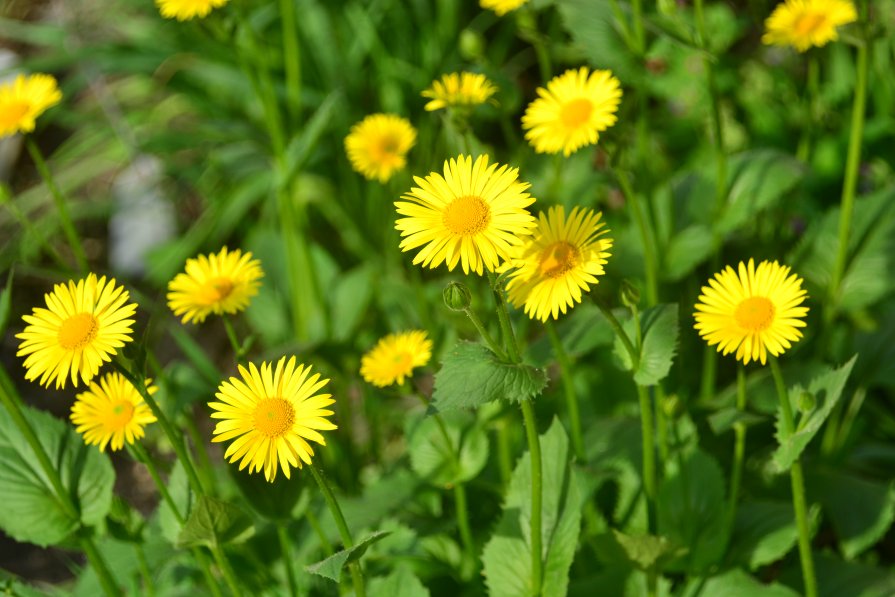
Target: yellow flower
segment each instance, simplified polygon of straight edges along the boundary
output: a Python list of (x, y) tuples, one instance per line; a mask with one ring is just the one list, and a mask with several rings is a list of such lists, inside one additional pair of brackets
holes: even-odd
[(526, 132), (525, 137), (538, 153), (558, 153), (562, 151), (566, 157), (584, 146), (597, 143), (600, 133), (614, 124), (617, 119), (616, 114), (622, 95), (619, 81), (607, 70), (596, 70), (591, 73), (585, 66), (577, 70), (569, 70), (549, 81), (546, 88), (537, 88), (539, 97), (528, 106), (522, 120), (522, 125)]
[(495, 12), (498, 16), (502, 16), (509, 12), (514, 10), (525, 4), (529, 0), (480, 0), (480, 6), (485, 9), (489, 9)]
[(588, 292), (591, 284), (598, 284), (597, 277), (604, 274), (604, 264), (614, 241), (608, 238), (599, 238), (608, 232), (601, 221), (602, 214), (586, 209), (573, 208), (567, 220), (562, 206), (550, 208), (546, 216), (541, 211), (538, 228), (531, 239), (514, 251), (514, 258), (508, 262), (507, 269), (516, 268), (510, 274), (507, 289), (510, 301), (517, 307), (524, 305), (525, 314), (545, 322), (551, 315), (555, 320), (582, 299), (582, 291)]
[(45, 111), (60, 102), (62, 98), (62, 94), (54, 77), (44, 74), (35, 74), (27, 77), (19, 74), (14, 81), (0, 84), (0, 138), (13, 135), (18, 132), (28, 133), (34, 130), (36, 119)]
[(159, 8), (162, 17), (170, 19), (175, 18), (179, 21), (191, 20), (196, 17), (202, 18), (208, 15), (212, 9), (219, 8), (226, 4), (229, 0), (156, 0), (156, 4)]
[(201, 255), (194, 259), (188, 259), (184, 273), (179, 273), (168, 285), (168, 306), (176, 316), (183, 315), (182, 323), (202, 323), (209, 314), (234, 314), (245, 309), (253, 296), (257, 294), (260, 284), (259, 279), (264, 275), (258, 260), (253, 260), (250, 251), (244, 254), (238, 249), (229, 253), (225, 246), (218, 254)]
[(408, 217), (397, 219), (396, 227), (404, 238), (399, 246), (405, 252), (425, 245), (415, 256), (413, 263), (434, 268), (445, 261), (450, 271), (461, 261), (464, 274), (473, 271), (482, 276), (483, 268), (494, 272), (501, 260), (507, 258), (510, 248), (523, 242), (520, 237), (530, 235), (536, 224), (534, 217), (525, 209), (536, 200), (526, 192), (530, 185), (517, 180), (519, 169), (489, 163), (488, 155), (479, 156), (473, 164), (472, 156), (462, 156), (445, 162), (443, 176), (434, 172), (425, 178), (413, 177), (417, 186), (401, 197), (405, 200), (394, 203), (398, 213)]
[(377, 180), (381, 183), (387, 182), (395, 172), (402, 170), (406, 164), (406, 155), (415, 143), (417, 133), (409, 121), (397, 115), (385, 114), (372, 114), (352, 127), (350, 133), (345, 139), (345, 149), (353, 169), (369, 180)]
[[(86, 444), (99, 446), (100, 451), (104, 451), (110, 441), (113, 452), (123, 448), (125, 440), (130, 445), (145, 435), (143, 427), (157, 420), (135, 387), (119, 373), (113, 372), (101, 377), (99, 383), (92, 381), (88, 390), (78, 395), (71, 411), (70, 420), (77, 426), (76, 430), (83, 435)], [(146, 380), (147, 389), (151, 396), (159, 389), (151, 384), (151, 380)]]
[(854, 5), (850, 0), (787, 0), (783, 3), (779, 4), (765, 22), (766, 31), (762, 38), (763, 44), (776, 45), (789, 45), (794, 47), (800, 52), (804, 52), (813, 46), (821, 47), (838, 38), (837, 27), (856, 21), (857, 15)]
[(262, 362), (260, 370), (252, 363), (248, 369), (239, 365), (240, 380), (234, 377), (221, 383), (216, 394), (218, 401), (209, 403), (214, 412), (210, 416), (219, 420), (214, 430), (213, 443), (233, 440), (223, 456), (232, 463), (240, 460), (239, 471), (248, 466), (251, 473), (263, 470), (266, 480), (273, 483), (280, 467), (288, 480), (291, 467), (302, 468), (302, 462), (310, 464), (314, 453), (309, 440), (325, 446), (324, 437), (316, 430), (331, 430), (337, 427), (326, 418), (334, 413), (324, 408), (334, 403), (330, 394), (316, 394), (329, 380), (320, 380), (320, 374), (311, 375), (311, 366), (300, 365), (296, 368), (296, 359), (293, 355), (288, 361), (284, 356), (277, 363), (274, 371), (272, 363)]
[(425, 366), (431, 358), (432, 341), (428, 339), (425, 331), (411, 331), (402, 333), (389, 335), (379, 340), (375, 347), (362, 357), (360, 372), (364, 380), (376, 386), (383, 387), (397, 383), (402, 384), (406, 377), (410, 377), (414, 368)]
[(114, 279), (107, 281), (106, 277), (99, 278), (90, 273), (86, 279), (55, 285), (53, 292), (45, 295), (47, 308), (34, 308), (31, 315), (24, 315), (23, 319), (28, 324), (22, 333), (15, 336), (22, 340), (16, 356), (25, 356), (26, 379), (33, 380), (40, 377), (39, 383), (47, 387), (55, 380), (57, 388), (64, 388), (69, 377), (76, 388), (80, 377), (87, 384), (97, 374), (103, 362), (109, 362), (118, 349), (130, 340), (136, 307), (134, 303), (126, 304), (130, 294), (121, 286), (116, 286)]
[(484, 75), (466, 72), (442, 75), (441, 80), (434, 81), (430, 87), (422, 92), (421, 96), (432, 99), (425, 105), (425, 110), (433, 111), (452, 106), (471, 106), (484, 103), (498, 90)]
[(806, 291), (801, 288), (802, 279), (794, 274), (790, 275), (790, 268), (774, 262), (763, 261), (756, 268), (751, 258), (747, 265), (740, 261), (737, 273), (729, 266), (709, 280), (709, 287), (704, 287), (695, 308), (695, 328), (710, 346), (718, 344), (718, 351), (726, 355), (736, 350), (736, 358), (746, 364), (753, 360), (766, 364), (768, 350), (774, 356), (781, 354), (803, 336), (799, 328), (806, 325), (802, 320), (809, 308), (800, 306), (806, 298)]

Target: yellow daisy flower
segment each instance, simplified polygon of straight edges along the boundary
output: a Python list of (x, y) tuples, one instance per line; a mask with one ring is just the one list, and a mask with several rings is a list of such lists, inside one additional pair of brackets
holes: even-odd
[(695, 308), (695, 328), (710, 346), (718, 344), (718, 351), (726, 355), (736, 350), (736, 358), (746, 364), (753, 360), (766, 364), (768, 351), (775, 356), (781, 354), (803, 336), (799, 328), (806, 325), (802, 318), (806, 316), (809, 308), (801, 306), (806, 297), (801, 278), (794, 274), (790, 275), (790, 268), (774, 262), (763, 261), (756, 268), (751, 258), (747, 265), (740, 261), (737, 273), (729, 266), (709, 280), (709, 287), (704, 287)]
[(402, 170), (406, 164), (406, 155), (415, 144), (417, 133), (409, 121), (399, 116), (390, 114), (372, 114), (353, 126), (344, 141), (346, 152), (353, 169), (369, 180), (377, 180), (381, 183), (387, 182), (395, 172)]
[(440, 80), (434, 81), (430, 87), (422, 92), (421, 96), (432, 99), (425, 106), (425, 110), (432, 111), (454, 106), (472, 106), (484, 103), (498, 90), (483, 74), (462, 72), (443, 75)]
[(503, 16), (507, 13), (516, 9), (528, 2), (528, 0), (480, 0), (480, 8), (487, 9), (494, 11), (499, 16)]
[[(101, 377), (99, 383), (92, 381), (87, 391), (79, 394), (72, 408), (70, 418), (78, 433), (82, 434), (87, 445), (99, 445), (100, 451), (104, 451), (109, 442), (113, 451), (122, 450), (125, 440), (130, 445), (145, 435), (143, 427), (157, 420), (135, 387), (120, 373), (112, 372)], [(147, 379), (147, 389), (151, 396), (158, 389)]]
[(526, 131), (525, 137), (538, 153), (558, 153), (562, 151), (566, 157), (584, 146), (597, 143), (600, 133), (614, 124), (617, 119), (616, 114), (622, 95), (619, 81), (609, 70), (597, 70), (590, 72), (588, 68), (583, 67), (578, 70), (569, 70), (547, 83), (547, 88), (537, 88), (538, 98), (528, 105), (521, 124)]
[(612, 239), (600, 238), (608, 232), (601, 221), (602, 214), (586, 209), (573, 208), (567, 220), (562, 206), (550, 207), (546, 215), (541, 211), (538, 227), (533, 237), (522, 246), (513, 251), (514, 257), (507, 264), (507, 269), (516, 268), (511, 272), (507, 285), (509, 300), (517, 307), (522, 306), (529, 317), (545, 321), (551, 316), (555, 319), (582, 300), (582, 291), (588, 292), (591, 284), (598, 284), (597, 277), (605, 273), (603, 267), (610, 255), (608, 251), (613, 245)]
[(62, 98), (62, 94), (57, 85), (55, 78), (46, 74), (36, 74), (26, 77), (20, 74), (11, 82), (0, 84), (0, 138), (13, 135), (19, 132), (27, 133), (34, 130), (36, 119), (45, 111), (60, 102)]
[(243, 310), (249, 305), (250, 298), (257, 294), (263, 274), (259, 260), (253, 260), (251, 251), (243, 254), (239, 249), (229, 252), (225, 246), (218, 254), (201, 255), (194, 259), (188, 259), (183, 273), (179, 273), (168, 285), (168, 306), (177, 317), (183, 315), (182, 323), (202, 323), (209, 314), (234, 314)]
[(263, 470), (266, 480), (273, 483), (280, 467), (288, 480), (291, 467), (302, 468), (302, 462), (309, 464), (314, 453), (309, 440), (325, 446), (325, 439), (317, 430), (334, 430), (337, 426), (326, 419), (334, 413), (324, 408), (334, 403), (330, 394), (316, 394), (329, 380), (320, 380), (320, 374), (311, 375), (311, 366), (299, 365), (296, 369), (296, 359), (293, 355), (288, 361), (284, 356), (277, 362), (275, 370), (272, 363), (262, 362), (260, 370), (252, 363), (248, 369), (239, 365), (240, 380), (234, 377), (221, 383), (216, 394), (218, 401), (209, 403), (212, 419), (220, 419), (214, 430), (213, 443), (233, 440), (223, 456), (232, 463), (240, 460), (239, 471), (248, 466), (250, 473)]
[(849, 0), (787, 0), (783, 3), (779, 4), (765, 22), (766, 31), (762, 38), (764, 44), (773, 45), (792, 46), (800, 52), (804, 52), (813, 46), (821, 47), (838, 38), (837, 28), (857, 20), (857, 14), (854, 4)]
[(379, 387), (385, 387), (396, 383), (401, 385), (406, 377), (410, 377), (414, 368), (425, 366), (431, 358), (432, 341), (427, 338), (426, 332), (418, 330), (396, 334), (391, 334), (379, 340), (375, 347), (362, 357), (360, 372), (365, 381)]
[(434, 172), (425, 178), (413, 177), (417, 186), (401, 197), (406, 201), (395, 202), (398, 214), (408, 217), (397, 219), (396, 227), (404, 238), (399, 247), (405, 252), (425, 245), (415, 256), (413, 263), (433, 268), (445, 262), (451, 271), (460, 260), (464, 273), (473, 271), (482, 276), (483, 268), (494, 272), (501, 260), (507, 258), (510, 248), (523, 242), (520, 237), (530, 235), (536, 224), (534, 217), (525, 209), (536, 200), (526, 192), (530, 185), (517, 180), (519, 169), (490, 163), (487, 155), (480, 156), (473, 162), (472, 156), (460, 156), (445, 162), (443, 176)]
[(156, 0), (156, 4), (160, 11), (161, 17), (183, 21), (190, 20), (196, 17), (202, 18), (208, 15), (212, 9), (219, 8), (226, 4), (229, 0)]
[(134, 303), (126, 304), (130, 294), (121, 286), (116, 286), (114, 279), (98, 278), (91, 273), (86, 279), (55, 285), (53, 292), (45, 295), (47, 308), (34, 308), (31, 315), (24, 315), (23, 319), (28, 325), (16, 337), (22, 340), (16, 356), (25, 356), (26, 380), (40, 379), (39, 383), (47, 387), (55, 380), (57, 388), (64, 388), (69, 377), (76, 388), (80, 377), (87, 384), (98, 372), (103, 362), (109, 362), (119, 348), (130, 341), (136, 307)]

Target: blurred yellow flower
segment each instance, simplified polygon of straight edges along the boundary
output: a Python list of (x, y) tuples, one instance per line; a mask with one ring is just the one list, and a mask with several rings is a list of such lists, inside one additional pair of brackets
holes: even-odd
[(425, 366), (431, 358), (432, 341), (428, 339), (425, 331), (416, 330), (402, 333), (388, 335), (383, 338), (366, 354), (362, 358), (360, 372), (365, 381), (379, 387), (385, 387), (396, 383), (401, 385), (406, 377), (410, 377), (414, 368)]
[(0, 138), (13, 135), (19, 132), (27, 133), (34, 130), (36, 119), (45, 111), (60, 102), (62, 98), (62, 94), (57, 85), (55, 78), (46, 74), (37, 74), (26, 76), (20, 74), (11, 82), (0, 84)]
[(526, 132), (525, 137), (538, 153), (558, 153), (562, 151), (566, 157), (584, 146), (597, 143), (600, 133), (614, 124), (617, 119), (616, 114), (622, 95), (619, 81), (607, 70), (596, 70), (591, 73), (588, 68), (583, 67), (578, 70), (569, 70), (549, 81), (546, 88), (537, 88), (539, 97), (528, 106), (522, 120), (522, 125)]
[(173, 19), (180, 21), (190, 20), (196, 17), (202, 18), (208, 15), (212, 9), (219, 8), (226, 4), (229, 0), (156, 0), (156, 4), (164, 18)]
[(471, 106), (485, 103), (498, 89), (482, 74), (462, 72), (443, 75), (440, 80), (434, 81), (430, 87), (422, 92), (421, 96), (432, 99), (425, 106), (426, 111), (433, 111), (454, 106)]
[(381, 183), (387, 182), (395, 172), (402, 170), (406, 164), (406, 155), (415, 144), (417, 133), (409, 121), (397, 115), (385, 114), (372, 114), (353, 126), (349, 134), (345, 139), (345, 149), (353, 169), (369, 180), (377, 180)]
[(838, 38), (837, 27), (853, 22), (857, 19), (856, 6), (849, 0), (787, 0), (783, 3), (779, 4), (765, 22), (766, 31), (762, 38), (763, 44), (792, 46), (800, 52), (804, 52), (813, 46), (821, 47)]
[(196, 258), (187, 260), (185, 272), (178, 274), (168, 285), (167, 304), (176, 316), (183, 315), (182, 323), (202, 323), (209, 314), (234, 314), (245, 309), (249, 304), (250, 298), (257, 294), (263, 274), (259, 260), (253, 260), (250, 252), (243, 254), (239, 249), (229, 252), (225, 246), (218, 254), (201, 255)]
[(126, 342), (130, 341), (136, 307), (134, 303), (126, 304), (130, 297), (126, 290), (105, 277), (98, 279), (95, 274), (89, 274), (86, 279), (55, 285), (53, 292), (45, 295), (47, 308), (34, 308), (31, 315), (24, 315), (23, 319), (29, 325), (15, 337), (22, 340), (16, 356), (25, 356), (26, 380), (40, 379), (39, 383), (47, 387), (55, 380), (57, 388), (64, 388), (69, 377), (76, 388), (80, 379), (88, 384), (98, 372), (103, 362), (108, 362)]
[(480, 4), (481, 8), (494, 11), (498, 16), (502, 16), (509, 12), (518, 8), (528, 2), (528, 0), (480, 0)]
[(803, 335), (798, 328), (806, 326), (804, 320), (809, 308), (800, 306), (806, 298), (806, 292), (801, 286), (803, 280), (794, 274), (790, 276), (790, 268), (774, 262), (763, 261), (756, 268), (751, 258), (747, 265), (740, 261), (737, 273), (729, 266), (709, 280), (709, 286), (704, 287), (695, 308), (695, 328), (710, 346), (718, 344), (717, 350), (726, 355), (736, 350), (736, 358), (746, 364), (752, 360), (766, 364), (767, 352), (779, 356)]
[[(78, 395), (71, 411), (70, 419), (76, 426), (77, 432), (82, 434), (87, 445), (99, 445), (100, 451), (104, 451), (109, 443), (114, 452), (123, 448), (125, 440), (130, 445), (144, 436), (143, 427), (157, 420), (135, 387), (119, 373), (113, 372), (101, 377), (99, 383), (92, 381), (88, 390)], [(147, 378), (146, 383), (149, 394), (154, 394), (158, 389)]]

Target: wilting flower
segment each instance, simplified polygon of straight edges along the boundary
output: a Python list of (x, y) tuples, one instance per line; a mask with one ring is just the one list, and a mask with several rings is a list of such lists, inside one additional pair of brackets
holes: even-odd
[(37, 74), (26, 76), (20, 74), (11, 82), (0, 84), (0, 138), (8, 136), (21, 132), (25, 133), (34, 131), (36, 120), (43, 112), (62, 101), (62, 94), (57, 85), (55, 78), (46, 74)]
[(498, 90), (483, 74), (462, 72), (443, 75), (440, 80), (434, 81), (430, 87), (422, 92), (421, 96), (432, 99), (425, 106), (426, 111), (433, 111), (454, 106), (472, 106), (484, 103)]
[(414, 368), (425, 366), (431, 358), (432, 341), (427, 338), (426, 332), (417, 330), (395, 334), (390, 334), (383, 338), (366, 354), (362, 358), (360, 372), (365, 381), (379, 387), (385, 387), (396, 383), (401, 385), (406, 377), (410, 377)]
[(766, 31), (762, 38), (763, 43), (771, 45), (791, 45), (800, 52), (804, 52), (813, 46), (821, 47), (838, 38), (837, 28), (857, 20), (855, 5), (849, 0), (787, 0), (783, 3), (779, 4), (765, 22)]
[[(130, 445), (145, 435), (143, 427), (157, 420), (135, 387), (121, 373), (113, 372), (100, 377), (99, 383), (92, 381), (87, 391), (79, 394), (72, 408), (70, 418), (76, 426), (77, 432), (82, 434), (87, 445), (98, 445), (102, 452), (110, 442), (112, 451), (123, 449), (125, 441)], [(147, 390), (151, 396), (159, 389), (151, 384), (151, 380), (146, 380)]]
[(390, 114), (372, 114), (353, 126), (345, 141), (346, 152), (353, 169), (369, 180), (377, 180), (381, 183), (385, 183), (398, 171), (402, 170), (406, 164), (406, 155), (415, 143), (417, 133), (409, 121), (399, 116)]
[(155, 0), (163, 17), (180, 21), (190, 20), (196, 17), (202, 18), (208, 15), (212, 9), (219, 8), (226, 4), (229, 0)]

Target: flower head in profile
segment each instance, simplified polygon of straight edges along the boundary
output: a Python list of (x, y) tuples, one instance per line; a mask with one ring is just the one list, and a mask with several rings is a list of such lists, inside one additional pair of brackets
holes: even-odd
[(36, 120), (43, 112), (62, 101), (62, 94), (57, 85), (55, 78), (46, 74), (37, 74), (26, 76), (20, 74), (11, 82), (0, 84), (0, 138), (13, 135), (19, 132), (26, 133), (34, 131)]
[(546, 88), (537, 88), (538, 98), (528, 105), (521, 124), (526, 131), (525, 137), (538, 153), (562, 153), (567, 156), (584, 146), (597, 143), (600, 133), (613, 125), (617, 119), (616, 114), (622, 95), (619, 81), (609, 70), (597, 70), (590, 72), (588, 68), (583, 67), (578, 70), (569, 70), (548, 82)]
[(481, 8), (494, 11), (499, 16), (503, 16), (507, 13), (516, 9), (525, 4), (529, 0), (480, 0), (480, 4)]
[[(144, 427), (157, 420), (135, 387), (117, 371), (103, 375), (98, 382), (92, 381), (86, 391), (79, 394), (72, 408), (70, 418), (78, 433), (82, 434), (87, 445), (99, 445), (100, 451), (104, 451), (107, 445), (111, 444), (111, 450), (116, 451), (122, 449), (125, 442), (132, 444), (144, 436)], [(147, 390), (152, 396), (158, 388), (151, 384), (151, 380), (146, 380)]]
[(377, 180), (381, 183), (385, 183), (397, 172), (406, 166), (406, 155), (416, 142), (417, 132), (407, 119), (391, 114), (372, 114), (352, 127), (350, 133), (345, 139), (345, 149), (353, 169), (369, 180)]
[(182, 323), (202, 323), (209, 314), (234, 314), (243, 310), (249, 305), (250, 298), (257, 294), (263, 274), (259, 261), (252, 259), (252, 253), (248, 252), (244, 254), (239, 250), (229, 251), (225, 246), (219, 253), (200, 256), (187, 260), (185, 272), (179, 273), (168, 285), (167, 301), (169, 307), (177, 317), (182, 316)]
[(445, 162), (443, 175), (434, 172), (424, 178), (413, 177), (417, 185), (401, 197), (405, 200), (394, 203), (398, 213), (406, 217), (397, 220), (396, 225), (403, 238), (399, 247), (405, 252), (422, 247), (413, 260), (414, 264), (422, 263), (423, 267), (435, 268), (444, 262), (451, 271), (460, 262), (465, 273), (472, 271), (482, 276), (483, 268), (493, 272), (508, 255), (510, 248), (523, 242), (522, 237), (529, 236), (536, 225), (534, 217), (525, 209), (536, 200), (525, 191), (531, 186), (518, 180), (518, 169), (490, 164), (487, 154), (476, 158), (462, 155)]
[(130, 294), (112, 279), (98, 278), (90, 273), (87, 278), (56, 285), (53, 291), (45, 295), (46, 308), (34, 308), (31, 315), (24, 315), (23, 319), (28, 325), (16, 337), (22, 340), (16, 356), (25, 356), (26, 380), (39, 379), (39, 383), (47, 387), (54, 381), (57, 388), (64, 388), (68, 378), (76, 388), (80, 380), (89, 383), (98, 372), (103, 363), (109, 361), (125, 343), (130, 341), (136, 305), (128, 302)]
[(774, 262), (763, 261), (756, 268), (751, 258), (747, 264), (740, 262), (736, 272), (729, 266), (709, 280), (709, 286), (704, 287), (695, 308), (695, 328), (710, 346), (717, 345), (717, 350), (725, 355), (736, 351), (736, 358), (746, 364), (753, 360), (766, 364), (768, 351), (775, 356), (780, 355), (803, 336), (799, 328), (806, 326), (804, 319), (809, 308), (801, 306), (806, 297), (801, 278), (794, 274), (790, 275), (790, 268)]
[(302, 468), (302, 463), (311, 464), (314, 452), (309, 442), (325, 445), (325, 439), (318, 431), (337, 429), (327, 418), (334, 412), (325, 408), (334, 403), (330, 394), (317, 394), (330, 381), (310, 372), (312, 367), (298, 364), (294, 356), (289, 358), (283, 357), (275, 364), (263, 362), (260, 369), (254, 364), (239, 367), (240, 378), (233, 377), (221, 383), (216, 394), (217, 401), (208, 404), (213, 411), (211, 418), (219, 420), (213, 432), (213, 442), (223, 442), (232, 440), (223, 456), (232, 463), (239, 461), (239, 471), (249, 466), (249, 473), (263, 471), (267, 481), (273, 482), (280, 467), (288, 480), (291, 467)]
[(203, 18), (209, 14), (213, 9), (223, 7), (229, 0), (156, 0), (156, 4), (160, 11), (162, 17), (182, 21), (190, 20), (197, 17)]
[(820, 47), (838, 39), (837, 28), (857, 20), (857, 14), (854, 4), (849, 0), (787, 0), (777, 6), (765, 23), (766, 31), (762, 38), (762, 43), (770, 45), (792, 46), (801, 53), (813, 46)]
[(434, 81), (430, 87), (422, 92), (422, 96), (431, 100), (425, 106), (426, 111), (432, 111), (455, 106), (472, 106), (481, 104), (489, 100), (498, 89), (482, 74), (462, 72), (443, 75), (440, 80)]
[(608, 231), (601, 220), (602, 214), (587, 209), (573, 208), (566, 219), (563, 206), (550, 207), (547, 214), (541, 213), (537, 230), (525, 244), (513, 251), (514, 258), (508, 261), (507, 268), (515, 268), (509, 275), (507, 290), (511, 302), (518, 307), (524, 306), (525, 314), (545, 322), (551, 315), (554, 319), (581, 301), (582, 293), (590, 290), (590, 284), (598, 284), (598, 276), (604, 275), (604, 269), (613, 240), (604, 236)]
[(403, 384), (406, 377), (410, 377), (414, 368), (425, 366), (431, 358), (432, 342), (427, 336), (426, 332), (420, 330), (387, 335), (383, 338), (366, 354), (362, 358), (360, 372), (364, 380), (378, 387), (385, 387), (396, 383)]

